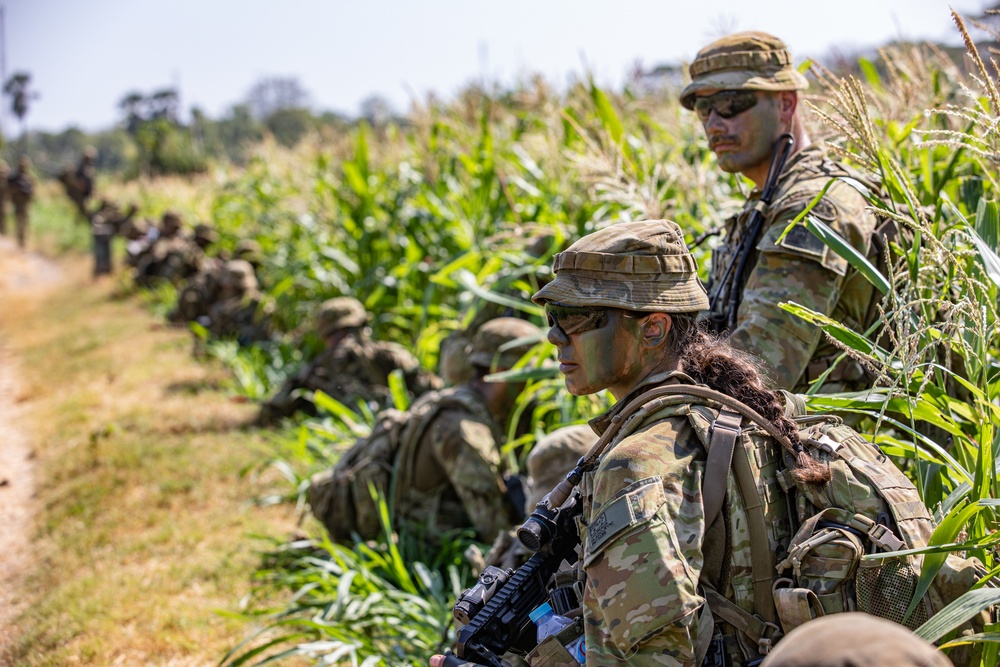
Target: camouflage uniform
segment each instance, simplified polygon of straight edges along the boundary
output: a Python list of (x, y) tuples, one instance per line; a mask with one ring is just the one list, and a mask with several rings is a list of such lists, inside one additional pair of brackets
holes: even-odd
[[(833, 177), (848, 176), (864, 181), (856, 172), (825, 156), (820, 147), (808, 146), (791, 156), (780, 176), (777, 192), (770, 206), (765, 209), (761, 235), (747, 263), (742, 279), (742, 297), (730, 343), (762, 358), (772, 366), (776, 385), (802, 392), (808, 389), (808, 383), (820, 376), (841, 353), (824, 338), (820, 329), (777, 307), (780, 302), (795, 302), (861, 332), (873, 322), (873, 300), (879, 296), (870, 283), (802, 225), (798, 225), (780, 243), (778, 239), (788, 223), (804, 210)], [(681, 103), (691, 110), (698, 92), (705, 90), (795, 91), (808, 87), (806, 79), (794, 69), (785, 43), (765, 33), (739, 33), (722, 38), (701, 50), (690, 68), (692, 81), (681, 94)], [(863, 254), (869, 254), (876, 221), (859, 192), (843, 182), (835, 182), (810, 213), (830, 226)], [(741, 237), (746, 234), (750, 215), (759, 204), (760, 189), (753, 190), (741, 212), (726, 222), (724, 242), (713, 250), (708, 289), (710, 295), (722, 290), (711, 318), (724, 322), (729, 306), (729, 283), (722, 280), (735, 257)], [(824, 386), (825, 391), (860, 390), (870, 382), (859, 364), (846, 359), (834, 370)]]
[(908, 630), (894, 623), (858, 612), (830, 615), (813, 620), (792, 631), (766, 658), (761, 667), (951, 667), (951, 661), (932, 646)]
[[(578, 488), (584, 506), (578, 524), (582, 546), (581, 566), (586, 577), (583, 606), (588, 665), (650, 664), (687, 667), (701, 664), (712, 638), (716, 622), (705, 601), (704, 589), (709, 586), (746, 611), (753, 610), (753, 586), (746, 518), (738, 492), (730, 492), (728, 509), (707, 527), (702, 497), (702, 482), (707, 456), (703, 440), (716, 411), (680, 404), (646, 415), (638, 428), (606, 449), (595, 468), (585, 474)], [(646, 312), (694, 313), (707, 308), (708, 298), (697, 276), (697, 267), (676, 224), (665, 220), (617, 224), (579, 240), (554, 259), (555, 279), (532, 298), (537, 303), (556, 302), (571, 306), (598, 306)], [(652, 374), (590, 425), (598, 434), (603, 433), (630, 399), (658, 385), (691, 381), (679, 372)], [(744, 664), (744, 652), (736, 646), (737, 636), (720, 621), (720, 630), (731, 636), (726, 648), (736, 666)], [(776, 452), (760, 452), (761, 462), (774, 457)]]
[(200, 265), (199, 271), (190, 278), (179, 294), (176, 309), (170, 313), (169, 318), (172, 322), (198, 322), (204, 325), (207, 321), (210, 308), (219, 299), (222, 287), (222, 276), (225, 265), (225, 261), (217, 258), (206, 258)]
[[(479, 541), (491, 541), (500, 530), (509, 528), (518, 518), (521, 508), (512, 505), (504, 478), (505, 466), (499, 452), (505, 432), (474, 383), (427, 395), (419, 401), (449, 401), (449, 407), (439, 410), (418, 439), (403, 445), (396, 459), (396, 476), (393, 509), (397, 521), (422, 527), (431, 538), (451, 530), (474, 527)], [(503, 369), (512, 367), (533, 345), (527, 343), (498, 353), (499, 347), (516, 339), (539, 334), (537, 327), (525, 321), (513, 318), (497, 318), (481, 327), (474, 340), (470, 363), (483, 370), (493, 368)], [(462, 408), (453, 402), (456, 397), (460, 397)]]
[(4, 161), (0, 159), (0, 235), (6, 235), (7, 213), (7, 202), (10, 197), (8, 185), (9, 169), (9, 165)]
[(197, 273), (205, 259), (205, 254), (197, 241), (182, 235), (182, 221), (178, 214), (169, 211), (164, 214), (161, 222), (159, 236), (142, 253), (136, 264), (137, 284), (148, 286), (162, 279), (178, 284)]
[(242, 345), (270, 339), (269, 309), (261, 306), (261, 297), (251, 265), (243, 260), (231, 260), (223, 267), (220, 300), (209, 308), (207, 329), (215, 336), (221, 338), (235, 338)]
[(58, 179), (63, 185), (67, 195), (75, 205), (82, 218), (86, 220), (89, 216), (87, 202), (93, 194), (95, 177), (94, 170), (94, 161), (96, 157), (96, 150), (92, 147), (86, 147), (80, 162), (75, 170), (66, 169), (59, 174)]
[(372, 340), (364, 330), (369, 316), (361, 303), (351, 297), (340, 297), (326, 301), (320, 308), (317, 320), (317, 329), (320, 336), (325, 339), (344, 332), (336, 344), (327, 348), (297, 373), (287, 379), (277, 394), (262, 407), (259, 423), (269, 424), (282, 417), (289, 417), (299, 411), (315, 414), (315, 406), (307, 397), (301, 396), (302, 390), (321, 391), (349, 407), (360, 401), (376, 405), (389, 403), (388, 376), (397, 369), (402, 370), (407, 387), (415, 397), (441, 386), (440, 380), (421, 366), (418, 360), (402, 346), (396, 343)]
[(33, 197), (34, 183), (29, 171), (30, 167), (30, 160), (25, 156), (20, 156), (16, 171), (7, 178), (7, 193), (13, 205), (15, 218), (17, 240), (19, 247), (25, 248), (30, 203)]

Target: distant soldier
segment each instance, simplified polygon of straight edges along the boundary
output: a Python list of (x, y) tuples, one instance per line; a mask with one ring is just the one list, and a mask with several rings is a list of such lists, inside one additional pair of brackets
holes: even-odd
[(84, 219), (88, 218), (88, 202), (94, 191), (95, 171), (94, 164), (98, 153), (94, 147), (89, 146), (84, 149), (80, 162), (75, 170), (68, 169), (64, 170), (59, 174), (58, 179), (63, 185), (67, 195), (77, 208), (80, 214)]
[(30, 172), (30, 160), (26, 155), (22, 155), (18, 161), (16, 171), (8, 177), (7, 182), (9, 196), (13, 205), (15, 217), (17, 242), (22, 249), (25, 247), (26, 235), (29, 219), (29, 207), (33, 198), (34, 182)]
[(369, 317), (363, 305), (355, 299), (348, 297), (339, 297), (323, 302), (317, 315), (317, 332), (324, 342), (325, 348), (314, 360), (288, 379), (276, 395), (262, 406), (258, 422), (266, 425), (299, 412), (315, 414), (315, 406), (308, 396), (311, 392), (322, 391), (351, 408), (360, 400), (371, 405), (384, 405), (389, 402), (388, 376), (397, 369), (401, 370), (408, 389), (415, 397), (441, 386), (441, 381), (432, 373), (421, 367), (417, 359), (402, 346), (396, 343), (372, 340), (366, 327)]
[(9, 165), (4, 161), (0, 159), (0, 235), (6, 235), (7, 211), (7, 202), (9, 198), (8, 178), (10, 174)]
[(531, 342), (509, 347), (514, 341), (535, 338), (541, 332), (527, 321), (511, 318), (499, 318), (483, 325), (476, 336), (469, 359), (476, 372), (470, 382), (454, 388), (428, 393), (419, 399), (404, 413), (392, 410), (382, 413), (373, 435), (357, 442), (332, 469), (313, 477), (308, 496), (312, 511), (337, 541), (349, 542), (354, 534), (369, 540), (380, 534), (377, 506), (372, 502), (369, 481), (387, 499), (397, 531), (421, 536), (431, 544), (458, 530), (473, 529), (478, 539), (488, 542), (523, 516), (523, 497), (514, 492), (501, 453), (506, 427), (524, 383), (485, 382), (488, 373), (511, 368), (532, 346)]
[(136, 212), (137, 208), (133, 205), (123, 213), (118, 206), (107, 200), (102, 200), (100, 207), (97, 211), (90, 215), (90, 221), (93, 238), (94, 270), (93, 274), (95, 278), (112, 273), (111, 238), (129, 222)]
[(197, 322), (203, 325), (207, 325), (209, 311), (213, 303), (219, 300), (221, 289), (222, 275), (226, 262), (218, 257), (207, 257), (202, 263), (199, 271), (189, 279), (178, 295), (177, 308), (169, 314), (168, 319), (174, 323)]
[(251, 265), (243, 260), (229, 260), (222, 270), (219, 301), (210, 307), (208, 316), (207, 329), (217, 338), (234, 338), (242, 345), (270, 339), (269, 311), (261, 305), (261, 294)]
[(136, 272), (137, 284), (148, 286), (161, 279), (177, 284), (196, 273), (204, 254), (198, 243), (182, 234), (183, 224), (180, 214), (169, 210), (163, 215), (159, 230), (159, 235), (143, 253), (137, 263)]

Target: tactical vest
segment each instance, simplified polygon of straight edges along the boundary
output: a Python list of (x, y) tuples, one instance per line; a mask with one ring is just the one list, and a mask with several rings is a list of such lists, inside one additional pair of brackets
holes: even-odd
[[(764, 210), (765, 221), (761, 231), (762, 237), (773, 224), (773, 220), (786, 211), (802, 211), (823, 186), (832, 179), (849, 177), (858, 181), (877, 193), (880, 187), (858, 171), (820, 155), (819, 147), (810, 147), (795, 156), (781, 176), (774, 202)], [(724, 321), (729, 305), (726, 297), (734, 280), (739, 280), (739, 296), (741, 303), (747, 280), (758, 262), (761, 246), (759, 237), (749, 250), (750, 254), (743, 275), (737, 277), (729, 264), (739, 265), (737, 251), (751, 213), (762, 204), (755, 198), (750, 198), (740, 213), (728, 219), (725, 224), (726, 235), (724, 243), (713, 249), (707, 289), (711, 296), (718, 291), (724, 297), (715, 301), (716, 311), (707, 315), (709, 323)], [(847, 279), (840, 294), (849, 294), (856, 290), (871, 291), (871, 296), (859, 318), (848, 317), (843, 323), (861, 334), (879, 320), (880, 293), (869, 285), (865, 277), (851, 268), (846, 261), (801, 224), (791, 230), (781, 243), (782, 248), (792, 254), (809, 257), (831, 271)], [(877, 218), (874, 229), (867, 242), (867, 259), (885, 275), (886, 271), (885, 253), (887, 241), (898, 239), (898, 225), (890, 219)], [(862, 389), (870, 384), (865, 371), (858, 363), (848, 359), (841, 362), (826, 381), (842, 383), (845, 390)], [(800, 380), (800, 387), (822, 375), (840, 354), (836, 349), (829, 354), (813, 357)], [(810, 213), (829, 222), (836, 213), (834, 205), (821, 199)], [(816, 186), (800, 187), (804, 183)]]
[(312, 512), (326, 527), (334, 541), (350, 544), (357, 537), (363, 540), (375, 539), (391, 527), (383, 525), (380, 501), (393, 508), (400, 489), (411, 483), (409, 476), (414, 468), (412, 460), (427, 428), (441, 411), (449, 408), (465, 410), (492, 425), (493, 420), (483, 402), (468, 389), (459, 388), (426, 394), (413, 403), (406, 413), (392, 408), (381, 412), (371, 433), (357, 440), (332, 469), (313, 475), (307, 496)]
[[(713, 552), (706, 541), (705, 572), (716, 562), (735, 574), (719, 591), (702, 576), (700, 587), (717, 623), (717, 636), (709, 653), (729, 661), (715, 664), (743, 665), (761, 658), (787, 632), (819, 615), (849, 611), (862, 611), (915, 629), (988, 574), (979, 560), (950, 554), (925, 595), (910, 609), (924, 557), (892, 553), (926, 546), (935, 523), (910, 480), (876, 447), (834, 415), (807, 416), (801, 399), (786, 393), (786, 414), (798, 424), (800, 440), (809, 456), (830, 468), (832, 479), (819, 487), (801, 484), (791, 475), (795, 460), (776, 442), (781, 435), (767, 420), (739, 401), (703, 386), (679, 384), (658, 387), (629, 402), (641, 406), (641, 419), (630, 420), (623, 410), (611, 446), (645, 424), (670, 416), (686, 416), (708, 453), (703, 488), (706, 532), (720, 516), (726, 521), (728, 537), (723, 553)], [(978, 615), (969, 625), (981, 632), (997, 613), (995, 609)], [(968, 651), (949, 655), (957, 667), (975, 660), (976, 644)]]

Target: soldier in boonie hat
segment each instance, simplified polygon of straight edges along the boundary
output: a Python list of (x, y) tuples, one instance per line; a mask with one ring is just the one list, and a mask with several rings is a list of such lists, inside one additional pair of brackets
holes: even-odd
[(615, 224), (582, 238), (554, 257), (553, 267), (556, 277), (532, 297), (534, 303), (613, 308), (633, 311), (691, 313), (706, 309), (708, 304), (707, 294), (697, 275), (697, 263), (685, 245), (683, 234), (676, 223), (664, 219)]
[(504, 370), (512, 368), (541, 338), (541, 332), (536, 326), (527, 321), (511, 317), (502, 317), (488, 321), (478, 330), (472, 343), (468, 361), (471, 366), (489, 370)]
[(317, 316), (317, 332), (323, 339), (327, 338), (341, 330), (359, 328), (365, 325), (369, 317), (365, 308), (361, 302), (351, 297), (337, 297), (325, 301), (320, 307)]
[(784, 42), (776, 37), (763, 32), (741, 32), (724, 37), (703, 48), (688, 68), (692, 81), (683, 91), (680, 99), (683, 106), (689, 110), (694, 109), (696, 93), (706, 90), (800, 91), (808, 88), (808, 81), (793, 65), (791, 56)]

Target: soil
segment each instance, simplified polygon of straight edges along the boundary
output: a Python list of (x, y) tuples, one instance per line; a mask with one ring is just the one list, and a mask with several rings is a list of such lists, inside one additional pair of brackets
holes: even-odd
[(32, 563), (31, 535), (35, 506), (34, 443), (25, 428), (19, 379), (22, 370), (3, 330), (16, 324), (5, 319), (3, 305), (14, 299), (31, 299), (35, 294), (60, 284), (61, 272), (51, 260), (36, 254), (19, 250), (10, 238), (0, 237), (0, 527), (0, 648), (0, 664), (6, 664), (11, 644), (17, 639), (12, 621), (24, 608), (22, 582)]

